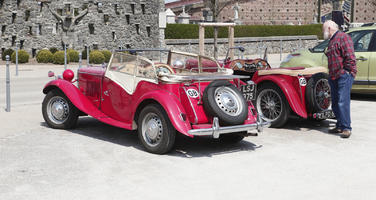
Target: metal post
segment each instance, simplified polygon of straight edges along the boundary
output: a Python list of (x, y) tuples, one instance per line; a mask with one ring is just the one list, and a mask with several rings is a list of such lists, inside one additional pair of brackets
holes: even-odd
[(90, 59), (89, 56), (90, 52), (89, 48), (91, 47), (87, 46), (87, 66), (89, 66)]
[(8, 54), (6, 57), (6, 112), (10, 112), (10, 79), (9, 62), (10, 58)]
[(280, 40), (280, 62), (282, 59), (282, 55), (283, 49), (282, 44), (282, 40)]
[(16, 41), (16, 76), (18, 76), (18, 44)]
[(82, 66), (82, 52), (80, 52), (79, 55), (79, 70)]
[(64, 42), (64, 69), (67, 69), (67, 48), (66, 50), (67, 46)]

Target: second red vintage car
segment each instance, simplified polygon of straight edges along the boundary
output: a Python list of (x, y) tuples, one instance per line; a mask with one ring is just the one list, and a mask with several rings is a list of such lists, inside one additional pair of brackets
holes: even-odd
[[(271, 68), (266, 59), (243, 59), (241, 58), (232, 60), (225, 58), (225, 67), (234, 70), (234, 74), (241, 75), (246, 75), (250, 77), (242, 80), (246, 81), (251, 80), (257, 84), (257, 93), (255, 105), (263, 120), (271, 122), (271, 127), (282, 127), (287, 121), (290, 115), (294, 114), (300, 117), (318, 120), (322, 120), (335, 117), (331, 109), (331, 96), (330, 87), (328, 83), (328, 72), (326, 68), (322, 67), (314, 67), (305, 69), (304, 67), (284, 68)], [(244, 48), (240, 47), (234, 48), (244, 53)]]
[(224, 141), (237, 142), (248, 136), (250, 130), (262, 131), (263, 127), (268, 126), (269, 122), (262, 122), (251, 102), (249, 97), (254, 96), (256, 86), (251, 80), (246, 84), (238, 80), (247, 76), (234, 75), (232, 70), (221, 67), (214, 59), (200, 55), (164, 50), (160, 50), (168, 53), (167, 61), (163, 62), (155, 62), (139, 54), (147, 52), (153, 52), (157, 50), (123, 50), (114, 53), (107, 67), (86, 67), (78, 70), (78, 87), (74, 83), (74, 73), (70, 70), (64, 71), (62, 78), (58, 77), (47, 84), (43, 90), (46, 95), (42, 105), (42, 113), (47, 124), (53, 128), (67, 129), (75, 126), (80, 115), (89, 115), (104, 123), (129, 130), (137, 130), (139, 138), (146, 150), (153, 153), (162, 154), (168, 152), (174, 145), (176, 132), (192, 137), (197, 136), (211, 136)]

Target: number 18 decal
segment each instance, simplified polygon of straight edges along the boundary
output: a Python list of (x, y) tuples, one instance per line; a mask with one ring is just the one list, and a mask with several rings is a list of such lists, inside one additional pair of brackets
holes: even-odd
[(186, 92), (188, 96), (192, 98), (196, 98), (200, 96), (199, 95), (197, 91), (198, 90), (192, 89), (188, 89)]

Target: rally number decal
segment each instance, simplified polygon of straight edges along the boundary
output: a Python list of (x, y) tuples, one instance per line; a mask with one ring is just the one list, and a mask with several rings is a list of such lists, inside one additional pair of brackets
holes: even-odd
[(197, 90), (193, 89), (188, 89), (186, 92), (188, 96), (192, 98), (196, 98), (199, 97), (199, 94)]

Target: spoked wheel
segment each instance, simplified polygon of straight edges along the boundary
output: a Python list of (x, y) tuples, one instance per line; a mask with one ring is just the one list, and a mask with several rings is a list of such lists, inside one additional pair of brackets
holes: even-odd
[(313, 75), (312, 76), (308, 81), (306, 88), (306, 96), (307, 110), (311, 113), (319, 112), (324, 111), (330, 108), (331, 104), (331, 93), (330, 86), (328, 82), (328, 74), (322, 73), (318, 73)]
[(138, 119), (138, 136), (141, 142), (147, 151), (158, 154), (162, 154), (166, 153), (171, 150), (174, 144), (175, 140), (176, 131), (172, 125), (167, 115), (164, 110), (160, 105), (152, 104), (145, 107), (141, 112)]
[(329, 84), (327, 79), (320, 79), (320, 80), (316, 82), (314, 89), (315, 99), (315, 101), (320, 110), (324, 110), (328, 109), (331, 105), (331, 92)]
[(76, 125), (79, 114), (79, 111), (70, 101), (64, 94), (64, 93), (59, 90), (52, 90), (46, 95), (42, 104), (42, 111), (43, 117), (46, 122), (50, 127), (60, 129), (68, 129), (72, 128)]
[(273, 84), (267, 83), (261, 85), (258, 89), (258, 94), (256, 100), (256, 105), (257, 109), (260, 114), (262, 119), (271, 123), (271, 127), (281, 127), (287, 122), (289, 113), (289, 107), (284, 95), (280, 89)]

